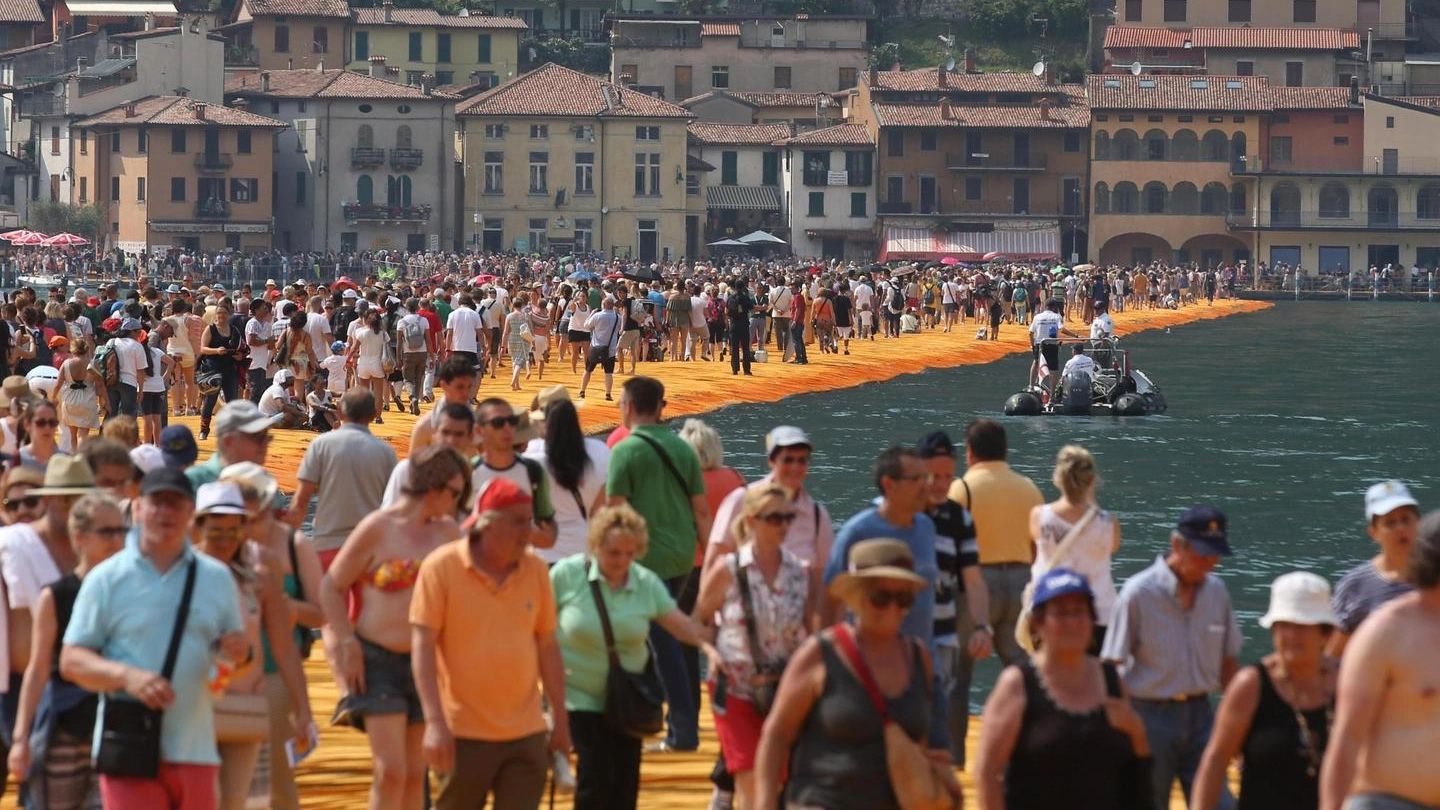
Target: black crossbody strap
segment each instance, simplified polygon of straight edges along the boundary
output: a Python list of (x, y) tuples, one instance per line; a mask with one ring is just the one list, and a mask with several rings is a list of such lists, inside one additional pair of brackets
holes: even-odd
[(761, 646), (758, 636), (758, 625), (746, 570), (739, 563), (739, 556), (738, 551), (733, 559), (733, 569), (738, 589), (746, 627), (749, 650), (754, 668), (758, 672), (762, 666), (761, 655)]
[(186, 579), (165, 660), (160, 675), (168, 681), (172, 678), (177, 659), (184, 628), (187, 622), (196, 577), (197, 561), (193, 555), (187, 567)]
[[(589, 584), (598, 612), (606, 645), (610, 667), (620, 667), (619, 657), (616, 648), (613, 630), (605, 603), (601, 592), (599, 579), (590, 579)], [(592, 561), (587, 564), (586, 572), (587, 576), (596, 563)]]
[(567, 487), (574, 498), (583, 520), (588, 520), (588, 511), (585, 505), (581, 494), (578, 488), (574, 487)]
[(688, 500), (690, 495), (688, 486), (684, 478), (659, 443), (649, 437), (637, 432), (632, 432), (631, 435), (644, 441), (654, 449)]
[(297, 601), (305, 601), (306, 599), (303, 581), (299, 570), (296, 546), (296, 529), (291, 528), (288, 533), (287, 540), (288, 552), (293, 574), (295, 578), (297, 591), (296, 596)]

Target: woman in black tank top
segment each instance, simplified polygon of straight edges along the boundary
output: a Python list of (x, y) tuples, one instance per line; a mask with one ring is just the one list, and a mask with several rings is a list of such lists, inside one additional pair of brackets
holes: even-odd
[(1213, 810), (1220, 795), (1229, 764), (1237, 755), (1244, 759), (1237, 810), (1314, 810), (1319, 804), (1318, 777), (1333, 722), (1338, 665), (1322, 653), (1337, 621), (1332, 610), (1329, 585), (1323, 578), (1305, 571), (1282, 575), (1273, 584), (1269, 611), (1259, 622), (1271, 631), (1275, 652), (1237, 674), (1228, 685), (1217, 713), (1215, 726), (1195, 777), (1191, 810)]
[(1087, 653), (1095, 620), (1094, 598), (1084, 577), (1068, 569), (1055, 567), (1038, 581), (1032, 602), (1031, 627), (1040, 640), (1034, 658), (1005, 669), (984, 709), (975, 778), (982, 808), (1013, 810), (1121, 810), (1150, 806), (1150, 755), (1143, 722), (1128, 702), (1115, 670)]

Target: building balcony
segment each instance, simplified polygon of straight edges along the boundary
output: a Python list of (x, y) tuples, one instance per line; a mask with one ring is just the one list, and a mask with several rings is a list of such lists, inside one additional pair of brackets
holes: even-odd
[(373, 168), (381, 166), (386, 162), (386, 150), (381, 148), (361, 147), (351, 148), (351, 166), (356, 169)]
[(1357, 20), (1353, 27), (1361, 35), (1362, 45), (1367, 33), (1372, 34), (1376, 40), (1397, 40), (1418, 38), (1410, 22), (1369, 22)]
[(431, 206), (422, 204), (406, 206), (368, 203), (342, 203), (342, 211), (346, 222), (371, 222), (385, 224), (398, 224), (429, 221), (431, 215)]
[(877, 213), (883, 215), (887, 214), (894, 215), (908, 215), (914, 213), (914, 206), (908, 202), (879, 202), (877, 205)]
[(868, 44), (863, 40), (856, 39), (852, 40), (842, 39), (835, 40), (814, 38), (800, 39), (778, 39), (765, 34), (757, 36), (742, 36), (739, 43), (741, 48), (810, 50), (861, 50), (868, 49)]
[(224, 64), (228, 67), (259, 67), (259, 49), (251, 45), (232, 44), (225, 47)]
[(1258, 211), (1233, 212), (1225, 217), (1229, 230), (1244, 231), (1289, 230), (1358, 231), (1379, 229), (1394, 230), (1415, 230), (1440, 232), (1440, 210), (1422, 212), (1379, 210), (1326, 211), (1306, 210), (1264, 210)]
[(200, 219), (210, 220), (219, 219), (228, 219), (230, 215), (230, 204), (225, 200), (215, 197), (197, 201), (195, 207), (195, 218)]
[(423, 162), (423, 150), (410, 148), (397, 148), (390, 150), (389, 157), (391, 168), (398, 170), (412, 170), (420, 167)]
[(1040, 153), (1025, 155), (991, 155), (987, 153), (965, 153), (948, 153), (946, 157), (946, 167), (953, 171), (976, 172), (1044, 172), (1048, 163), (1046, 154)]
[(233, 158), (227, 154), (202, 152), (196, 155), (194, 163), (195, 167), (203, 173), (222, 173), (230, 170), (234, 166)]
[(873, 172), (849, 171), (843, 169), (824, 172), (804, 171), (802, 178), (803, 185), (815, 187), (836, 186), (869, 187), (873, 182)]

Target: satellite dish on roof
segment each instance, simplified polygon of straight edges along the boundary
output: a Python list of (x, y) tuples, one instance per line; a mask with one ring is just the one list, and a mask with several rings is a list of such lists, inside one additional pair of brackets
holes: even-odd
[(1031, 74), (1037, 77), (1043, 76), (1046, 70), (1046, 63), (1042, 60), (1036, 62), (1032, 67)]
[(1131, 64), (1128, 71), (1134, 76), (1138, 76), (1142, 74), (1143, 67), (1140, 62), (1136, 61)]
[(952, 57), (947, 60), (944, 66), (945, 70), (949, 72), (954, 70), (956, 66), (956, 60)]

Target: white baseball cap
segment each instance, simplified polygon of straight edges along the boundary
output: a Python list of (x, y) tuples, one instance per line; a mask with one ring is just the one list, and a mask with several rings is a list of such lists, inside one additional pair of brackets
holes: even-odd
[(1297, 571), (1282, 575), (1272, 583), (1269, 610), (1259, 621), (1261, 626), (1268, 629), (1278, 622), (1306, 625), (1320, 625), (1339, 626), (1339, 621), (1331, 605), (1331, 588), (1324, 578), (1313, 573)]
[(202, 484), (196, 494), (196, 515), (224, 514), (245, 515), (250, 511), (246, 508), (240, 487), (232, 482), (217, 482)]
[(1371, 486), (1366, 492), (1365, 503), (1367, 520), (1386, 515), (1397, 509), (1407, 506), (1418, 508), (1418, 503), (1413, 497), (1405, 484), (1397, 480), (1388, 480)]

